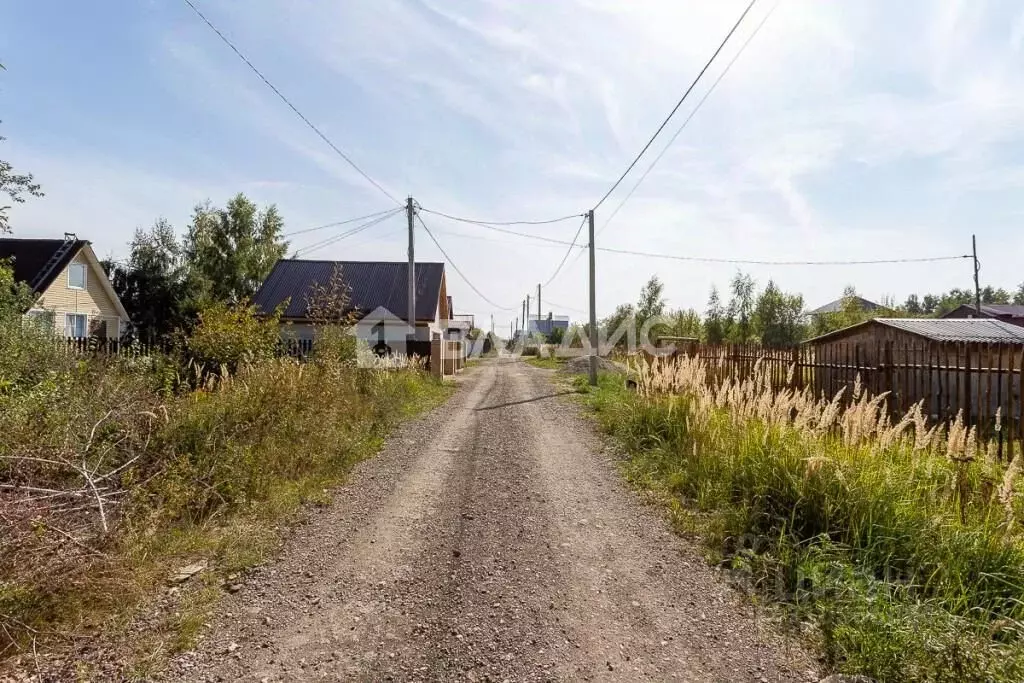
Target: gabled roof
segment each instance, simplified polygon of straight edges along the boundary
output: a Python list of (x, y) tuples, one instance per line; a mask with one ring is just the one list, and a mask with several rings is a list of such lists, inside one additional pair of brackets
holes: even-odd
[(870, 320), (808, 340), (804, 344), (813, 344), (838, 338), (871, 325), (879, 325), (891, 328), (936, 342), (999, 343), (1024, 344), (1024, 327), (1015, 325), (999, 320), (985, 318), (965, 319), (899, 318), (875, 318)]
[(0, 238), (0, 259), (11, 259), (15, 280), (31, 284), (34, 293), (38, 294), (46, 290), (72, 260), (89, 242), (84, 240), (72, 239), (38, 239)]
[[(834, 313), (842, 311), (846, 296), (807, 312), (807, 315), (819, 315), (827, 313)], [(859, 296), (854, 296), (853, 299), (859, 304), (861, 309), (865, 311), (871, 311), (883, 308), (883, 306)]]
[[(402, 320), (406, 320), (408, 305), (407, 300), (408, 264), (404, 262), (320, 261), (281, 259), (275, 266), (252, 300), (261, 312), (270, 313), (287, 300), (291, 299), (282, 316), (287, 319), (307, 319), (307, 298), (314, 284), (327, 284), (336, 266), (340, 266), (342, 278), (349, 288), (351, 310), (365, 314), (378, 308), (383, 307)], [(445, 275), (444, 263), (427, 263), (415, 264), (416, 321), (433, 321), (437, 316), (440, 294)]]
[[(997, 318), (1024, 318), (1024, 305), (1008, 304), (982, 304), (980, 308), (982, 316)], [(975, 306), (970, 304), (965, 304), (958, 307), (943, 316), (945, 318), (960, 313), (975, 314)]]

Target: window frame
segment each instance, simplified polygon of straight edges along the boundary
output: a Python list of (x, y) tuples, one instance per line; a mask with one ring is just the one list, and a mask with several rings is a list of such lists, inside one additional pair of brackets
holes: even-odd
[[(65, 323), (64, 328), (65, 336), (70, 339), (87, 339), (89, 336), (89, 328), (88, 315), (84, 313), (65, 312)], [(82, 319), (82, 333), (80, 336), (75, 334), (74, 325), (70, 325), (72, 319)]]
[[(68, 266), (67, 285), (69, 289), (80, 291), (83, 291), (87, 289), (88, 279), (88, 269), (87, 264), (73, 260)], [(72, 270), (79, 266), (82, 270), (82, 285), (79, 286), (72, 283)]]

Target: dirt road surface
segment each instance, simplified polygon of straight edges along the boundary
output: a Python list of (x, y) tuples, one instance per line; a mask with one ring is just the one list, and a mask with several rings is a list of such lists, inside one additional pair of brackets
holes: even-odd
[(806, 681), (816, 679), (722, 581), (689, 543), (673, 535), (655, 510), (645, 507), (623, 482), (609, 453), (579, 409), (551, 379), (552, 373), (503, 357), (468, 371), (451, 402), (399, 430), (379, 456), (362, 464), (328, 509), (316, 512), (293, 536), (279, 559), (248, 576), (242, 591), (225, 599), (197, 651), (177, 657), (166, 678), (173, 681), (504, 680)]

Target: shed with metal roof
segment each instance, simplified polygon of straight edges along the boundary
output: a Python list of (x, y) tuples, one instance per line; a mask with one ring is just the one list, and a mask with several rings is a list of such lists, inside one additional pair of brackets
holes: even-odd
[(993, 428), (997, 407), (1004, 422), (1018, 425), (1022, 422), (1021, 371), (1024, 366), (1024, 328), (998, 319), (876, 318), (805, 341), (813, 360), (815, 390), (820, 393), (832, 395), (844, 386), (849, 393), (858, 376), (873, 394), (888, 392), (897, 415), (923, 400), (925, 412), (934, 416), (952, 417), (962, 410), (971, 423), (987, 428)]

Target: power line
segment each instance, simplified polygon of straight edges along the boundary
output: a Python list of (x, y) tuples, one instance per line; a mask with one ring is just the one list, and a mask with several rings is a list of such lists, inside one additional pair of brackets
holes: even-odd
[(642, 149), (618, 179), (593, 208), (595, 210), (600, 207), (621, 183), (651, 146), (679, 109), (734, 33), (757, 0), (751, 0), (748, 5), (707, 62), (676, 104), (669, 114)]
[[(447, 215), (421, 208), (422, 211), (445, 217), (460, 222), (474, 225), (489, 230), (518, 237), (546, 242), (565, 246), (573, 244), (568, 241), (511, 230), (489, 223), (474, 221), (466, 219), (452, 218)], [(580, 215), (575, 215), (547, 222), (557, 222), (566, 220), (568, 218), (574, 218)]]
[(637, 251), (605, 247), (597, 247), (598, 251), (645, 257), (694, 262), (735, 264), (740, 265), (806, 266), (831, 266), (921, 263), (937, 262), (972, 258), (972, 255), (963, 255), (888, 259), (866, 260), (800, 261), (783, 261), (732, 259), (707, 257), (685, 256)]
[(365, 172), (315, 125), (272, 83), (253, 64), (190, 0), (183, 0), (204, 23), (219, 36), (222, 41), (314, 132), (360, 175), (395, 203), (400, 206), (404, 204), (398, 200), (381, 185)]
[(576, 308), (559, 303), (547, 297), (546, 300), (548, 303), (557, 308), (566, 310), (572, 312), (583, 314), (587, 314), (588, 312), (581, 309)]
[(430, 238), (437, 247), (448, 263), (475, 293), (483, 300), (492, 306), (500, 310), (509, 311), (519, 310), (517, 307), (504, 307), (495, 303), (485, 296), (468, 278), (459, 268), (443, 248), (417, 212), (415, 216)]
[[(563, 257), (561, 261), (554, 272), (544, 285), (545, 288), (551, 284), (561, 271), (569, 256), (572, 252), (581, 233), (588, 220), (588, 216), (584, 216), (583, 220), (580, 225), (574, 237), (572, 242)], [(582, 250), (578, 253), (583, 253)]]
[(363, 216), (325, 224), (309, 228), (294, 231), (282, 234), (282, 237), (289, 237), (316, 231), (332, 227), (336, 227), (347, 224), (377, 217), (386, 214), (396, 213), (402, 209), (389, 209), (387, 210), (378, 212)]
[(313, 251), (316, 251), (364, 231), (378, 224), (399, 213), (401, 210), (396, 210), (374, 219), (364, 224), (351, 229), (345, 232), (296, 250), (293, 258), (297, 258), (300, 254), (305, 255)]
[(612, 220), (629, 200), (664, 156), (697, 113), (758, 33), (778, 6), (778, 0), (768, 11), (713, 83), (662, 150), (644, 172), (629, 192), (610, 214), (597, 234), (602, 233)]
[(447, 218), (455, 221), (482, 226), (501, 226), (524, 225), (543, 225), (556, 223), (580, 217), (582, 214), (573, 214), (557, 218), (541, 220), (496, 221), (487, 221), (455, 216), (442, 212), (420, 207), (422, 211)]
[[(514, 240), (506, 240), (482, 234), (474, 234), (438, 228), (436, 225), (433, 229), (436, 234), (447, 235), (464, 239), (472, 239), (479, 240), (496, 244), (522, 244)], [(528, 245), (532, 248), (539, 248), (560, 249), (565, 245), (571, 244), (566, 241), (559, 240), (554, 244), (544, 244)], [(526, 237), (526, 235), (519, 234), (520, 237)]]

